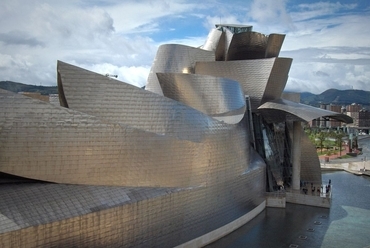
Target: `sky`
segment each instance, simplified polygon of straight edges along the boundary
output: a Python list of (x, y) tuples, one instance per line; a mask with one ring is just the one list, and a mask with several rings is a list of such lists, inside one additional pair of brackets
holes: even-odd
[(279, 57), (294, 58), (285, 91), (320, 93), (331, 88), (343, 90), (347, 89), (370, 90), (370, 0), (338, 0), (334, 1), (298, 0), (169, 0), (43, 0), (2, 0), (0, 4), (0, 81), (13, 81), (33, 85), (56, 86), (56, 65), (59, 60), (102, 74), (118, 75), (118, 80), (140, 87), (145, 85), (156, 51), (161, 44), (170, 43), (182, 44), (197, 47), (203, 45), (210, 30), (218, 23), (253, 25), (253, 30), (264, 34), (277, 33), (287, 34)]

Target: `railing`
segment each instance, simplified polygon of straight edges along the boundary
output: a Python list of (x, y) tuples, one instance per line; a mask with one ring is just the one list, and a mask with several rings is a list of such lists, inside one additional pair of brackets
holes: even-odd
[[(328, 181), (324, 181), (320, 182), (316, 181), (310, 181), (304, 182), (306, 181), (301, 182), (299, 193), (312, 196), (327, 197), (331, 197), (332, 191), (332, 185), (331, 180)], [(291, 189), (292, 188), (287, 188), (286, 191), (291, 192), (295, 191)], [(294, 192), (298, 193), (298, 190)]]

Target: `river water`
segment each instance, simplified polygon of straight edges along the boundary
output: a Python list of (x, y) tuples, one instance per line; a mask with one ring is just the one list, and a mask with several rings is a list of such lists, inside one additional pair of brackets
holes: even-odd
[[(358, 176), (342, 171), (335, 171), (333, 172), (323, 172), (322, 177), (325, 182), (332, 180), (332, 205), (330, 209), (293, 204), (287, 203), (286, 209), (272, 208), (267, 208), (255, 218), (248, 223), (232, 233), (221, 239), (207, 246), (208, 247), (277, 247), (326, 247), (361, 248), (366, 247), (370, 248), (370, 177), (366, 176)], [(370, 151), (370, 139), (366, 139), (366, 143), (360, 143), (366, 151)]]

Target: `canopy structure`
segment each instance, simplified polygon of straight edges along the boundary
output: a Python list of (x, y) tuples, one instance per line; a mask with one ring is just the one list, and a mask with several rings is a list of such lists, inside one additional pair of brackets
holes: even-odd
[(301, 121), (308, 122), (315, 119), (320, 118), (329, 118), (346, 123), (353, 123), (353, 119), (347, 115), (323, 109), (317, 108), (307, 105), (291, 101), (284, 99), (277, 99), (266, 102), (257, 108), (257, 112), (261, 113), (267, 121), (273, 122), (289, 120), (296, 121)]

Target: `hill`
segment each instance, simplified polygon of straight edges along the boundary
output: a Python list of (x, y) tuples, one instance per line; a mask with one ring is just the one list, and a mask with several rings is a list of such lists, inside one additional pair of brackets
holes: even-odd
[[(318, 95), (307, 92), (301, 92), (301, 103), (313, 106), (318, 107), (322, 104), (328, 104), (332, 103), (338, 105), (349, 105), (353, 103), (361, 104), (369, 110), (370, 110), (370, 91), (356, 90), (345, 90), (329, 89)], [(17, 93), (18, 92), (38, 92), (42, 95), (57, 94), (58, 92), (57, 86), (42, 86), (30, 85), (9, 81), (0, 81), (0, 88)]]
[(37, 92), (41, 94), (42, 95), (57, 94), (58, 92), (57, 86), (43, 86), (29, 85), (15, 82), (9, 81), (0, 81), (0, 88), (3, 89), (13, 92), (17, 93), (20, 92)]
[(337, 105), (345, 105), (343, 106), (349, 105), (353, 103), (361, 104), (365, 107), (370, 107), (370, 91), (356, 90), (345, 90), (329, 89), (320, 94), (316, 95), (311, 93), (306, 93), (308, 92), (301, 93), (301, 103), (313, 106), (318, 107), (322, 104), (329, 104), (331, 103)]

